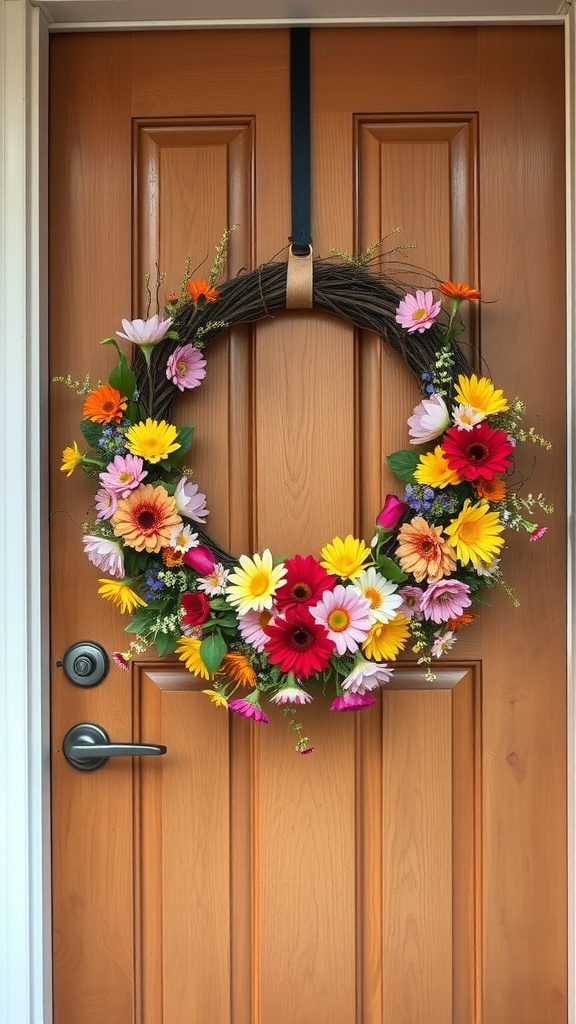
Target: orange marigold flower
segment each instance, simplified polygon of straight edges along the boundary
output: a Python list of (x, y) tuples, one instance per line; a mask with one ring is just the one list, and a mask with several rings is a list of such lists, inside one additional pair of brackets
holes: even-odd
[(460, 615), (447, 621), (447, 628), (451, 631), (455, 631), (463, 628), (468, 625), (474, 620), (476, 616), (474, 613), (465, 612)]
[(222, 665), (222, 669), (231, 679), (235, 683), (245, 686), (256, 686), (256, 674), (248, 658), (243, 654), (236, 652), (229, 652), (224, 655)]
[(480, 291), (463, 283), (457, 283), (450, 281), (445, 281), (440, 284), (439, 288), (442, 294), (449, 298), (462, 301), (467, 300), (471, 301), (480, 299)]
[(83, 418), (88, 419), (96, 423), (119, 423), (127, 406), (127, 399), (121, 396), (120, 391), (105, 383), (89, 394), (85, 400), (83, 407)]
[(176, 551), (173, 547), (167, 547), (162, 550), (162, 558), (165, 565), (171, 567), (179, 566), (183, 564), (184, 557), (184, 553), (180, 551)]
[(203, 280), (189, 280), (186, 284), (186, 291), (195, 304), (202, 300), (206, 303), (215, 302), (218, 298), (218, 292), (215, 288), (211, 287), (209, 283)]
[(506, 494), (506, 487), (505, 482), (500, 478), (495, 476), (490, 479), (479, 478), (475, 483), (475, 491), (478, 498), (483, 498), (489, 501), (494, 502), (502, 501)]
[(452, 573), (456, 567), (456, 558), (447, 541), (442, 535), (442, 527), (429, 525), (422, 517), (417, 516), (410, 522), (402, 525), (398, 534), (399, 543), (396, 549), (396, 554), (403, 571), (413, 575), (417, 583), (426, 579), (428, 583), (433, 583)]

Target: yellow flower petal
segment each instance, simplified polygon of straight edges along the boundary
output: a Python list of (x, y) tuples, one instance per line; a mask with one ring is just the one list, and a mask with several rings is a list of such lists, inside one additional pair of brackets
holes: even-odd
[(74, 471), (82, 462), (83, 457), (80, 453), (76, 442), (74, 441), (72, 447), (67, 447), (63, 450), (62, 457), (62, 464), (60, 468), (61, 471), (66, 473), (69, 478)]
[(177, 440), (177, 428), (163, 420), (159, 422), (147, 418), (145, 422), (137, 423), (130, 427), (126, 434), (127, 447), (131, 454), (141, 457), (151, 463), (156, 463), (166, 458), (174, 451), (181, 447)]
[(146, 602), (130, 588), (128, 584), (122, 581), (116, 581), (104, 579), (99, 579), (98, 582), (103, 585), (97, 591), (104, 599), (109, 601), (119, 608), (122, 615), (127, 612), (130, 614), (138, 607), (147, 607)]
[(367, 564), (372, 564), (371, 550), (365, 545), (364, 541), (356, 539), (352, 535), (348, 535), (343, 541), (340, 537), (335, 537), (332, 542), (321, 549), (321, 555), (323, 559), (320, 563), (326, 570), (328, 574), (338, 576), (343, 579), (354, 579), (365, 569)]

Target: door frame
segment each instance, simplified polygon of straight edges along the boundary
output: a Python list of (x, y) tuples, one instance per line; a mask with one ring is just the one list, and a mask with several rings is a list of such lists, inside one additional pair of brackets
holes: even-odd
[[(10, 523), (10, 541), (0, 553), (0, 645), (5, 685), (4, 714), (0, 716), (0, 827), (10, 840), (0, 848), (0, 916), (7, 924), (0, 938), (0, 986), (8, 1020), (39, 1024), (52, 1024), (51, 999), (48, 647), (47, 449), (47, 264), (48, 44), (50, 31), (73, 27), (49, 24), (44, 12), (30, 0), (0, 0), (0, 124), (5, 125), (0, 137), (0, 343), (3, 371), (0, 375), (0, 466), (5, 524)], [(567, 546), (568, 700), (569, 1023), (576, 1024), (575, 967), (576, 731), (574, 725), (574, 666), (576, 662), (576, 552), (573, 520), (576, 384), (573, 332), (576, 289), (576, 186), (572, 178), (576, 165), (576, 12), (571, 6), (562, 15), (416, 19), (393, 17), (344, 19), (312, 18), (309, 24), (444, 24), (563, 24), (566, 37), (567, 348), (568, 456)], [(166, 27), (164, 22), (122, 21), (122, 25), (100, 20), (97, 2), (68, 0), (66, 8), (79, 15), (74, 30)], [(188, 18), (181, 26), (239, 28), (239, 22)], [(290, 19), (277, 19), (273, 26), (289, 27)], [(264, 23), (250, 20), (250, 28)]]

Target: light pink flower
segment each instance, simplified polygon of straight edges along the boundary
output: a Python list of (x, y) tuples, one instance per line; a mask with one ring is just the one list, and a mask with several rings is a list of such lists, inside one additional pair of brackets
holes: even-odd
[(332, 703), (330, 709), (332, 711), (346, 711), (357, 710), (376, 704), (375, 698), (370, 693), (364, 694), (349, 692), (336, 698)]
[(185, 345), (177, 347), (167, 360), (166, 371), (166, 376), (181, 391), (198, 387), (206, 373), (206, 361), (196, 347), (189, 343)]
[(107, 470), (100, 473), (99, 478), (104, 488), (119, 498), (127, 498), (132, 490), (136, 489), (149, 472), (143, 469), (144, 464), (141, 458), (128, 453), (126, 456), (116, 455), (113, 461), (108, 465)]
[(269, 639), (263, 628), (272, 621), (272, 616), (270, 612), (266, 610), (259, 612), (251, 609), (238, 618), (238, 628), (242, 638), (259, 652), (264, 650)]
[(471, 600), (469, 596), (470, 590), (468, 584), (455, 579), (442, 579), (429, 585), (422, 595), (420, 609), (425, 619), (431, 620), (439, 624), (452, 618), (456, 618), (462, 614), (463, 610), (471, 604)]
[(456, 637), (453, 631), (448, 631), (442, 635), (443, 634), (437, 634), (431, 649), (432, 656), (439, 659), (447, 651), (451, 649), (456, 641)]
[(206, 576), (197, 580), (198, 588), (209, 596), (217, 596), (224, 593), (230, 570), (224, 568), (223, 563), (216, 563), (213, 570)]
[(116, 510), (118, 501), (117, 495), (110, 492), (103, 487), (96, 492), (95, 499), (95, 503), (98, 519), (110, 519)]
[(284, 685), (270, 698), (271, 702), (281, 705), (302, 705), (312, 702), (312, 697), (306, 691), (299, 686), (295, 679), (293, 679)]
[(422, 333), (433, 324), (441, 308), (441, 300), (434, 302), (432, 291), (417, 290), (415, 296), (409, 293), (399, 303), (395, 320), (410, 333), (417, 331)]
[(339, 655), (343, 656), (346, 651), (354, 652), (358, 650), (359, 644), (366, 640), (371, 624), (370, 613), (371, 605), (369, 600), (354, 589), (339, 584), (333, 590), (325, 591), (322, 600), (312, 607), (310, 611), (315, 621), (324, 626), (329, 638), (334, 644)]
[(125, 333), (116, 331), (116, 335), (138, 345), (152, 346), (157, 344), (165, 338), (172, 324), (172, 318), (163, 319), (160, 314), (157, 314), (147, 319), (122, 320), (122, 326)]
[(434, 393), (428, 398), (423, 398), (421, 402), (414, 410), (413, 414), (408, 420), (410, 439), (410, 444), (424, 444), (440, 436), (446, 430), (450, 423), (450, 416), (444, 400), (440, 395)]
[(174, 493), (178, 513), (186, 518), (190, 518), (199, 523), (205, 523), (209, 513), (206, 507), (206, 496), (199, 489), (197, 484), (191, 482), (187, 477), (183, 476), (179, 480)]
[(121, 579), (125, 576), (123, 553), (119, 542), (89, 535), (82, 538), (85, 553), (90, 561), (98, 568), (108, 573), (112, 576)]
[(399, 607), (398, 612), (407, 618), (420, 617), (420, 609), (423, 590), (414, 586), (409, 585), (400, 589), (399, 593), (403, 601), (402, 605)]
[(364, 694), (388, 683), (393, 673), (393, 669), (386, 664), (367, 661), (358, 653), (355, 658), (353, 669), (341, 683), (342, 689), (353, 693)]

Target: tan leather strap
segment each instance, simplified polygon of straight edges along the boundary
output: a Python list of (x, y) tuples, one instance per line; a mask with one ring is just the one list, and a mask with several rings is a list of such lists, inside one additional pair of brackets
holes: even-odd
[(309, 247), (309, 254), (302, 256), (295, 256), (290, 245), (287, 267), (286, 296), (286, 309), (311, 309), (313, 305), (313, 255), (312, 246)]

